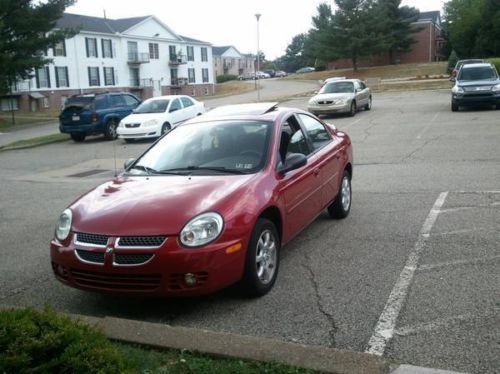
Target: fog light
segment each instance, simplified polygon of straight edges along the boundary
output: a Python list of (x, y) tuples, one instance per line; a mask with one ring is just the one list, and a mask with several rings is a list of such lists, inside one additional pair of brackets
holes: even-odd
[(197, 280), (196, 276), (192, 273), (186, 273), (184, 277), (184, 280), (187, 286), (192, 287), (196, 285), (197, 284)]

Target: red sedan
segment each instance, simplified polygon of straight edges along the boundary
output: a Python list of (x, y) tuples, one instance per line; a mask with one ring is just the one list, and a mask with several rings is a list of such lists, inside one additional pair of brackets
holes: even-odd
[(70, 205), (60, 216), (51, 245), (52, 266), (57, 279), (66, 284), (80, 289), (141, 295), (172, 296), (206, 294), (239, 282), (244, 292), (256, 296), (264, 295), (273, 287), (278, 273), (280, 248), (305, 228), (326, 209), (333, 218), (345, 218), (351, 209), (352, 145), (347, 135), (305, 111), (278, 107), (273, 102), (221, 107), (177, 127), (161, 138), (137, 159), (126, 162), (124, 173), (92, 190)]

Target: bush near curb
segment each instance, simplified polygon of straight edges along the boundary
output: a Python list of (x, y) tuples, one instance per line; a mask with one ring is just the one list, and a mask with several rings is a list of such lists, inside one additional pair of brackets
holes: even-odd
[(82, 323), (73, 321), (69, 317), (57, 315), (55, 311), (46, 307), (42, 312), (31, 309), (8, 310), (0, 312), (0, 373), (38, 372), (45, 373), (91, 373), (95, 372), (120, 373), (125, 370), (123, 356), (101, 332)]
[(216, 83), (223, 83), (229, 81), (236, 80), (239, 78), (235, 75), (218, 75), (216, 79)]

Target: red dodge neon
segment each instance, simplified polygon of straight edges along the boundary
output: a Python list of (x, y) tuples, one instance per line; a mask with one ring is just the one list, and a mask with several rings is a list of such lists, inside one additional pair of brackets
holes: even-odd
[(254, 296), (264, 295), (273, 287), (278, 273), (281, 247), (289, 241), (327, 209), (332, 218), (345, 218), (351, 208), (352, 146), (348, 136), (306, 112), (298, 109), (278, 108), (274, 102), (221, 107), (178, 126), (161, 138), (137, 159), (127, 161), (124, 172), (114, 179), (95, 188), (70, 205), (60, 216), (51, 245), (52, 266), (57, 279), (66, 284), (80, 289), (141, 295), (172, 296), (206, 294), (239, 282), (244, 292)]

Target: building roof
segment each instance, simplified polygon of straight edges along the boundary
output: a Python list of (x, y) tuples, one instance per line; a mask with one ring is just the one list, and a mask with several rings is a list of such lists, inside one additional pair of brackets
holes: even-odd
[[(56, 26), (58, 28), (68, 28), (75, 29), (79, 31), (84, 31), (113, 34), (125, 32), (127, 30), (153, 16), (149, 15), (139, 17), (116, 19), (112, 19), (88, 16), (68, 13), (64, 13), (62, 18), (57, 21)], [(206, 42), (184, 36), (181, 36), (182, 39), (188, 42), (207, 44), (211, 44)]]
[(215, 46), (213, 47), (212, 48), (212, 54), (215, 56), (220, 56), (224, 54), (227, 50), (235, 47), (229, 46)]
[(427, 12), (420, 12), (420, 15), (418, 21), (429, 20), (430, 20), (434, 23), (440, 23), (440, 11), (429, 11)]

